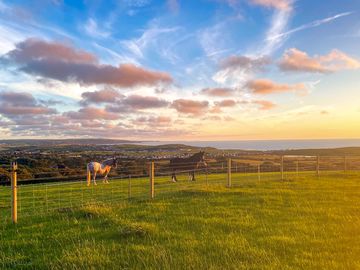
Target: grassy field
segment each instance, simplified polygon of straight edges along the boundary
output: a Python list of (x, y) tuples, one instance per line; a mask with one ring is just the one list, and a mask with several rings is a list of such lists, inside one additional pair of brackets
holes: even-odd
[(360, 173), (329, 173), (318, 178), (313, 173), (287, 174), (287, 180), (281, 181), (277, 173), (267, 173), (258, 178), (257, 174), (233, 174), (233, 185), (231, 189), (225, 187), (226, 174), (200, 175), (196, 183), (187, 182), (184, 175), (179, 183), (169, 183), (167, 178), (156, 177), (156, 199), (149, 200), (148, 179), (131, 179), (131, 190), (129, 199), (129, 180), (113, 180), (110, 184), (87, 188), (84, 183), (74, 183), (59, 185), (32, 185), (19, 187), (19, 222), (16, 226), (10, 223), (9, 188), (0, 187), (0, 269), (217, 269), (360, 269)]

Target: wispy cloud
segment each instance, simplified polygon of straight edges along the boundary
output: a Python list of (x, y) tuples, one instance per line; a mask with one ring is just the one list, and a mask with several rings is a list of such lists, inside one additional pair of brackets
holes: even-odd
[(281, 9), (274, 12), (270, 26), (266, 34), (265, 41), (265, 45), (261, 48), (260, 53), (262, 55), (270, 55), (284, 43), (286, 36), (280, 35), (287, 29), (290, 18), (292, 14), (292, 10), (288, 9)]
[(110, 32), (99, 28), (98, 24), (94, 19), (90, 18), (89, 18), (84, 27), (86, 33), (92, 37), (97, 38), (105, 38), (109, 37), (111, 33)]
[(276, 34), (276, 32), (270, 33), (267, 37), (268, 42), (274, 42), (281, 39), (286, 37), (294, 33), (311, 28), (317, 27), (327, 23), (329, 23), (333, 21), (342, 17), (345, 17), (354, 14), (354, 12), (343, 12), (345, 13), (340, 13), (333, 16), (311, 22), (292, 29), (288, 31), (284, 32), (281, 32)]
[(120, 44), (135, 57), (140, 59), (145, 57), (145, 52), (149, 47), (151, 44), (156, 45), (160, 36), (164, 34), (173, 33), (181, 29), (178, 27), (159, 27), (159, 26), (155, 24), (147, 28), (139, 38), (121, 41)]
[(290, 10), (292, 7), (292, 0), (251, 0), (252, 3), (256, 5), (259, 5), (267, 7), (274, 8), (281, 10)]

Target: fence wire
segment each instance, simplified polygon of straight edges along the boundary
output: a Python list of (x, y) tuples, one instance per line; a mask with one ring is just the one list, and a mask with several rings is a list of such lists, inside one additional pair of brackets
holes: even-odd
[[(280, 183), (276, 192), (281, 191), (281, 187), (286, 187), (290, 182), (312, 177), (332, 176), (337, 177), (351, 176), (360, 169), (360, 158), (354, 157), (308, 157), (300, 156), (270, 157), (263, 156), (251, 159), (232, 159), (228, 168), (228, 160), (208, 162), (208, 167), (200, 166), (189, 170), (189, 164), (181, 164), (176, 167), (171, 167), (168, 161), (161, 161), (155, 162), (155, 184), (155, 197), (164, 197), (173, 196), (175, 192), (198, 191), (210, 192), (229, 187), (273, 189), (272, 182)], [(148, 200), (150, 196), (150, 164), (138, 165), (132, 165), (126, 168), (118, 168), (112, 171), (109, 178), (109, 184), (104, 184), (99, 175), (96, 186), (93, 182), (87, 187), (86, 174), (71, 174), (80, 171), (65, 169), (60, 170), (63, 174), (70, 174), (64, 177), (49, 177), (50, 173), (58, 174), (59, 170), (42, 172), (37, 175), (48, 173), (47, 177), (23, 180), (18, 178), (17, 198), (19, 220), (28, 216), (43, 215), (53, 212), (65, 211), (79, 207), (97, 204), (104, 204), (129, 200)], [(10, 221), (11, 217), (11, 186), (0, 186), (0, 223)], [(316, 186), (297, 186), (297, 189), (314, 189)], [(172, 175), (175, 171), (178, 182), (172, 182)], [(194, 171), (195, 180), (189, 176)], [(229, 174), (231, 175), (229, 184)]]

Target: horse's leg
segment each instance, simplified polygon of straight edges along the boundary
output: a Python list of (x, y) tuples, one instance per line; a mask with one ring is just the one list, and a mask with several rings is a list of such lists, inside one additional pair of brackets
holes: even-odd
[(108, 180), (108, 174), (107, 172), (104, 178), (104, 183), (108, 184), (109, 183)]
[(191, 172), (188, 172), (188, 180), (191, 181), (192, 181), (191, 174)]
[(94, 185), (97, 185), (96, 180), (96, 171), (94, 171), (93, 176), (93, 181)]
[(175, 172), (174, 170), (171, 177), (173, 182), (177, 182)]
[(192, 171), (192, 181), (195, 181), (195, 173), (196, 172)]

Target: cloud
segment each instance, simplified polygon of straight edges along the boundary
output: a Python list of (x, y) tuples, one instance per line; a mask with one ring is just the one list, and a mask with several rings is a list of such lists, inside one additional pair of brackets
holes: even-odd
[(282, 33), (287, 29), (292, 12), (291, 10), (277, 10), (273, 15), (271, 21), (269, 29), (267, 30), (264, 42), (265, 43), (258, 53), (258, 54), (263, 55), (272, 55), (276, 50), (282, 46), (285, 41), (287, 37), (280, 34)]
[(234, 106), (236, 106), (238, 102), (234, 100), (230, 99), (225, 99), (227, 100), (223, 100), (214, 102), (214, 105), (209, 112), (215, 114), (223, 113), (222, 112), (222, 108), (236, 107)]
[(285, 38), (290, 35), (297, 32), (311, 28), (317, 27), (327, 23), (329, 23), (339, 18), (343, 17), (348, 16), (354, 13), (355, 12), (343, 12), (345, 13), (340, 13), (333, 16), (311, 22), (300, 26), (289, 30), (285, 32), (283, 32), (273, 33), (267, 37), (268, 41), (281, 39)]
[(111, 33), (107, 31), (100, 29), (97, 23), (94, 19), (90, 18), (89, 18), (86, 23), (84, 27), (85, 32), (90, 36), (96, 38), (105, 38), (109, 37)]
[(111, 88), (104, 88), (104, 89), (92, 92), (85, 92), (81, 93), (82, 99), (79, 104), (86, 105), (87, 105), (91, 103), (96, 103), (94, 104), (101, 103), (113, 103), (117, 101), (117, 100), (122, 98), (125, 97), (116, 90)]
[(98, 59), (93, 55), (84, 51), (78, 50), (64, 44), (31, 39), (26, 40), (17, 44), (15, 49), (6, 54), (5, 58), (11, 62), (19, 65), (21, 70), (29, 74), (39, 75), (43, 77), (50, 78), (65, 82), (77, 82), (84, 85), (106, 84), (121, 87), (132, 87), (142, 85), (152, 86), (161, 83), (171, 83), (173, 78), (167, 73), (148, 70), (131, 64), (122, 64), (117, 67), (110, 65), (97, 64)]
[(170, 117), (162, 116), (155, 116), (147, 117), (143, 116), (145, 117), (140, 117), (132, 121), (132, 124), (137, 126), (138, 125), (148, 126), (153, 127), (169, 127), (172, 122), (172, 120)]
[(322, 56), (317, 56), (311, 57), (305, 52), (299, 50), (295, 48), (293, 48), (286, 51), (283, 56), (279, 63), (279, 68), (284, 71), (305, 72), (311, 72), (324, 73), (333, 72), (341, 70), (352, 69), (356, 69), (360, 68), (360, 63), (357, 59), (352, 58), (339, 50), (333, 49), (329, 54)]
[(94, 120), (98, 119), (101, 120), (116, 120), (120, 118), (121, 117), (117, 114), (112, 112), (109, 112), (103, 109), (92, 107), (84, 107), (86, 108), (82, 108), (77, 111), (71, 111), (64, 113), (64, 116), (68, 117), (71, 119), (75, 119)]
[(253, 80), (248, 82), (246, 86), (250, 89), (252, 93), (257, 94), (263, 94), (261, 95), (269, 94), (286, 92), (297, 91), (304, 91), (305, 89), (305, 85), (301, 83), (292, 85), (288, 84), (279, 84), (267, 79), (256, 79), (258, 80)]
[(262, 110), (270, 110), (276, 107), (276, 104), (272, 103), (274, 102), (263, 100), (255, 100), (251, 102), (254, 104), (259, 105), (259, 109)]
[(271, 8), (275, 8), (281, 10), (285, 10), (287, 11), (291, 9), (292, 7), (292, 1), (290, 0), (251, 0), (252, 5), (253, 4)]
[(161, 108), (169, 106), (169, 102), (163, 99), (161, 99), (156, 97), (148, 96), (132, 95), (130, 96), (129, 96), (123, 100), (123, 103), (135, 109), (142, 109), (157, 108)]
[(61, 61), (75, 63), (82, 63), (95, 64), (98, 60), (94, 55), (85, 51), (75, 49), (66, 44), (53, 42), (48, 42), (40, 39), (30, 38), (16, 44), (16, 48), (13, 50), (7, 53), (7, 57), (17, 63), (22, 64), (26, 64), (32, 61), (45, 61), (54, 62)]
[(0, 114), (1, 114), (12, 119), (18, 118), (23, 116), (36, 115), (47, 115), (56, 113), (56, 109), (49, 108), (39, 103), (31, 94), (24, 92), (10, 92), (4, 91), (6, 92), (0, 92)]
[[(161, 48), (165, 46), (167, 47), (169, 46), (169, 42), (173, 42), (176, 37), (176, 33), (182, 28), (178, 27), (161, 27), (157, 25), (157, 21), (153, 21), (147, 29), (146, 28), (140, 37), (128, 40), (121, 41), (120, 43), (124, 50), (128, 51), (130, 53), (136, 58), (140, 59), (144, 59), (146, 54), (148, 50), (152, 48), (152, 53), (159, 53), (163, 51)], [(170, 34), (174, 34), (171, 36), (171, 40), (166, 36)], [(161, 37), (163, 38), (163, 42), (161, 42)]]
[(218, 101), (214, 103), (216, 106), (223, 107), (232, 107), (236, 106), (237, 102), (235, 100), (229, 99), (225, 99), (227, 100)]
[(221, 69), (240, 69), (249, 71), (253, 71), (262, 70), (263, 68), (271, 63), (271, 59), (268, 57), (263, 56), (259, 57), (239, 56), (233, 55), (223, 60), (220, 64)]
[(185, 99), (178, 99), (172, 102), (172, 108), (176, 109), (178, 112), (186, 114), (190, 114), (194, 116), (199, 116), (205, 114), (209, 106), (209, 102), (207, 101), (197, 101)]
[(139, 110), (150, 109), (156, 109), (168, 107), (168, 105), (171, 103), (161, 98), (150, 96), (130, 95), (130, 96), (120, 99), (122, 100), (115, 101), (115, 103), (107, 106), (106, 109), (107, 110), (111, 112), (131, 113), (135, 113)]
[(200, 93), (208, 96), (219, 97), (225, 97), (232, 96), (234, 94), (234, 90), (231, 88), (204, 88), (206, 89), (202, 89)]
[(219, 65), (220, 69), (213, 77), (214, 80), (219, 83), (229, 83), (235, 85), (240, 85), (247, 81), (257, 72), (264, 70), (266, 66), (271, 63), (271, 58), (264, 56), (256, 57), (244, 56), (240, 55), (240, 56), (233, 55), (221, 61)]

